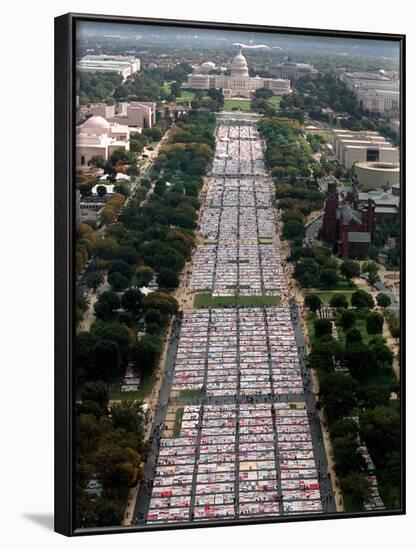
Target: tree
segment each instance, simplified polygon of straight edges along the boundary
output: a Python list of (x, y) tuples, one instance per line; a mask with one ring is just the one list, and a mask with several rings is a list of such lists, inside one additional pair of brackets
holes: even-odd
[(285, 223), (282, 232), (283, 239), (290, 240), (298, 238), (303, 238), (305, 234), (305, 228), (302, 222), (295, 219), (291, 219)]
[(78, 188), (82, 197), (84, 198), (85, 197), (91, 196), (92, 192), (90, 184), (86, 183), (80, 183), (78, 186)]
[(127, 288), (130, 282), (130, 279), (126, 277), (126, 276), (119, 272), (113, 272), (108, 275), (108, 281), (111, 285), (112, 290), (115, 291), (121, 291)]
[(141, 338), (136, 347), (136, 366), (143, 377), (147, 376), (151, 374), (162, 352), (162, 343), (161, 338), (153, 334), (147, 334)]
[(106, 384), (101, 381), (95, 381), (86, 383), (81, 393), (81, 401), (91, 401), (97, 404), (99, 408), (102, 412), (107, 412), (108, 408), (109, 398), (109, 394), (108, 389)]
[(167, 268), (161, 268), (158, 273), (157, 278), (157, 283), (159, 287), (168, 289), (169, 290), (173, 290), (179, 286), (179, 279), (176, 272), (171, 269)]
[(338, 283), (338, 275), (336, 270), (331, 268), (327, 268), (323, 269), (320, 275), (320, 283), (322, 287), (331, 289), (332, 288), (336, 287)]
[(96, 342), (93, 335), (89, 332), (81, 332), (76, 335), (75, 350), (75, 359), (77, 367), (77, 370), (82, 369), (87, 369), (93, 361), (93, 349)]
[(154, 270), (150, 267), (146, 266), (142, 266), (138, 268), (137, 269), (134, 277), (136, 285), (140, 287), (148, 285), (150, 283), (154, 276)]
[(91, 166), (101, 169), (104, 169), (105, 165), (105, 161), (103, 157), (100, 155), (93, 155), (90, 160), (88, 164)]
[(341, 476), (345, 476), (352, 472), (360, 472), (365, 466), (365, 461), (361, 454), (357, 451), (358, 445), (356, 438), (352, 434), (341, 437), (333, 438), (332, 443), (337, 473)]
[(374, 311), (369, 313), (366, 317), (366, 325), (368, 334), (381, 334), (383, 330), (384, 319), (382, 315)]
[(163, 132), (160, 128), (156, 127), (152, 127), (154, 128), (147, 128), (143, 129), (142, 134), (147, 137), (151, 139), (153, 141), (160, 141), (160, 140), (163, 136)]
[(352, 497), (355, 501), (359, 503), (361, 509), (363, 509), (364, 502), (369, 500), (371, 495), (371, 487), (370, 483), (365, 474), (357, 472), (355, 472), (342, 479), (341, 480), (341, 488), (343, 493)]
[(299, 282), (303, 287), (315, 287), (319, 285), (319, 265), (314, 259), (310, 258), (302, 258), (296, 263), (294, 271), (294, 276)]
[(371, 285), (375, 285), (373, 284), (379, 279), (378, 275), (379, 267), (374, 261), (367, 261), (362, 264), (362, 266), (361, 270), (363, 274), (366, 273), (368, 274), (368, 280)]
[(155, 309), (147, 309), (149, 310), (146, 310), (145, 318), (146, 326), (147, 328), (149, 324), (153, 324), (157, 325), (158, 329), (161, 330), (160, 329), (164, 323), (164, 317), (159, 310)]
[(100, 340), (94, 348), (94, 373), (97, 378), (104, 380), (108, 380), (116, 376), (120, 370), (120, 351), (119, 347), (115, 342), (107, 340)]
[(175, 298), (165, 293), (161, 292), (153, 292), (144, 297), (143, 302), (143, 309), (145, 312), (150, 309), (157, 309), (163, 314), (171, 315), (175, 315), (178, 311), (179, 307), (178, 303)]
[(126, 400), (118, 403), (112, 406), (111, 411), (112, 422), (115, 429), (123, 429), (127, 432), (131, 432), (143, 435), (143, 425), (144, 419), (140, 401), (136, 401)]
[(318, 368), (328, 372), (333, 372), (335, 364), (335, 362), (341, 360), (343, 355), (343, 351), (340, 343), (331, 336), (325, 336), (314, 342), (311, 352), (308, 357), (308, 366), (311, 368)]
[(97, 526), (100, 527), (120, 525), (123, 519), (124, 515), (124, 510), (123, 506), (118, 503), (108, 499), (101, 497), (97, 500), (96, 506), (96, 510)]
[(378, 342), (373, 344), (373, 340), (371, 343), (371, 348), (373, 351), (377, 360), (382, 366), (387, 364), (387, 365), (391, 366), (393, 362), (394, 355), (390, 348), (383, 342)]
[(115, 149), (110, 158), (112, 165), (117, 165), (115, 164), (120, 163), (129, 164), (136, 163), (137, 158), (135, 154), (123, 148), (122, 148)]
[(120, 300), (118, 296), (114, 292), (110, 291), (106, 291), (99, 295), (98, 299), (94, 306), (95, 315), (99, 319), (105, 320), (109, 320), (114, 317), (115, 311), (120, 308)]
[(330, 434), (332, 439), (339, 437), (352, 436), (356, 438), (358, 431), (358, 425), (353, 419), (349, 418), (341, 418), (331, 424), (330, 429)]
[(357, 395), (359, 401), (362, 405), (364, 409), (372, 409), (380, 405), (386, 405), (389, 403), (390, 395), (390, 389), (387, 387), (383, 387), (372, 385), (360, 389)]
[(305, 306), (308, 307), (310, 311), (315, 312), (321, 308), (322, 304), (322, 302), (320, 298), (317, 294), (306, 294), (304, 301)]
[(384, 309), (390, 306), (391, 304), (391, 300), (389, 296), (385, 293), (380, 292), (382, 293), (377, 294), (376, 299), (378, 305)]
[(331, 373), (324, 377), (320, 384), (319, 401), (325, 409), (327, 415), (330, 421), (338, 419), (349, 414), (352, 408), (356, 406), (357, 401), (356, 397), (357, 383), (352, 377), (348, 377), (343, 374), (337, 373)]
[(374, 373), (377, 369), (378, 366), (374, 352), (366, 345), (360, 342), (356, 342), (347, 346), (345, 352), (345, 359), (349, 370), (352, 376), (359, 378), (367, 376), (370, 373)]
[(122, 260), (117, 260), (112, 262), (111, 263), (108, 272), (110, 274), (117, 272), (123, 274), (126, 278), (130, 279), (132, 277), (133, 271), (129, 264), (126, 261)]
[(136, 318), (138, 315), (143, 298), (143, 295), (139, 289), (130, 288), (124, 293), (121, 299), (121, 304), (123, 308), (127, 311), (131, 312)]
[(355, 325), (356, 321), (356, 314), (353, 310), (349, 309), (345, 309), (347, 310), (341, 311), (340, 318), (340, 323), (344, 331), (345, 331), (351, 328)]
[(360, 273), (360, 267), (359, 263), (353, 260), (347, 260), (343, 261), (340, 267), (340, 271), (341, 275), (345, 277), (348, 280), (359, 277)]
[(330, 300), (329, 305), (334, 308), (348, 308), (348, 301), (345, 295), (343, 294), (339, 294), (337, 293), (332, 296)]
[(320, 338), (327, 335), (331, 335), (332, 333), (332, 322), (327, 319), (318, 319), (314, 321), (315, 337), (319, 339)]
[(360, 416), (360, 435), (366, 443), (372, 458), (378, 468), (386, 463), (389, 452), (400, 452), (401, 431), (400, 416), (399, 408), (392, 402), (387, 405), (378, 406), (373, 409), (364, 411)]
[(374, 301), (372, 295), (361, 289), (354, 292), (351, 297), (351, 302), (352, 306), (358, 309), (363, 309), (368, 308), (372, 309), (374, 306)]
[(104, 278), (101, 272), (97, 271), (93, 271), (89, 273), (88, 273), (85, 279), (85, 281), (86, 285), (90, 288), (95, 292), (96, 292), (97, 288), (104, 282)]
[(360, 330), (356, 328), (350, 328), (346, 333), (346, 345), (354, 344), (355, 343), (361, 343), (362, 341), (362, 336)]

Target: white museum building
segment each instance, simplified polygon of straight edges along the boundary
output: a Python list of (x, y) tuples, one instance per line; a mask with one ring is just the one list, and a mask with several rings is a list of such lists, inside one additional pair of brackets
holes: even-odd
[(114, 151), (121, 148), (129, 150), (130, 135), (130, 131), (128, 126), (115, 123), (111, 123), (101, 116), (92, 116), (77, 128), (76, 145), (76, 169), (89, 170), (89, 163), (92, 157), (99, 155), (107, 162)]

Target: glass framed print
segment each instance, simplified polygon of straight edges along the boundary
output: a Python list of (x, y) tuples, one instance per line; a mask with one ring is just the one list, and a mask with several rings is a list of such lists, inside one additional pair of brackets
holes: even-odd
[(404, 351), (402, 322), (404, 318), (404, 36), (398, 35), (70, 14), (55, 19), (56, 37), (56, 531), (74, 535), (404, 514)]

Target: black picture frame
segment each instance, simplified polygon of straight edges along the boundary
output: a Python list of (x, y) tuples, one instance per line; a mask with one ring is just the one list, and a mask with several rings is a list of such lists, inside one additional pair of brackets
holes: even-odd
[[(242, 525), (331, 519), (401, 515), (406, 513), (405, 454), (405, 416), (406, 398), (405, 331), (406, 306), (405, 301), (405, 273), (406, 269), (405, 238), (406, 192), (405, 183), (406, 161), (405, 155), (406, 45), (406, 35), (319, 29), (291, 28), (285, 27), (148, 18), (69, 13), (55, 18), (55, 280), (55, 414), (55, 503), (54, 507), (55, 531), (66, 536), (72, 536), (209, 527), (227, 525)], [(112, 527), (75, 529), (74, 522), (74, 462), (73, 419), (75, 402), (73, 353), (75, 328), (74, 323), (75, 284), (74, 263), (75, 207), (74, 177), (75, 139), (75, 32), (77, 21), (128, 24), (154, 25), (165, 27), (230, 30), (280, 34), (390, 41), (398, 42), (400, 49), (400, 108), (401, 126), (400, 131), (401, 243), (400, 299), (401, 344), (400, 348), (401, 420), (402, 425), (401, 452), (401, 508), (379, 512), (322, 514), (280, 518), (242, 519), (161, 525), (116, 526)]]

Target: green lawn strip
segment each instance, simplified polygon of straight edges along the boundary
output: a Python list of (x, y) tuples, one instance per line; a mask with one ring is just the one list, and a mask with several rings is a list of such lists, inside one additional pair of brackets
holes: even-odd
[(196, 389), (198, 390), (184, 390), (180, 391), (180, 397), (190, 398), (199, 397), (202, 395), (202, 390), (200, 389)]
[(176, 410), (175, 418), (173, 430), (173, 438), (176, 438), (180, 437), (181, 427), (184, 412), (184, 408), (180, 408)]
[(227, 111), (237, 108), (241, 110), (247, 112), (252, 110), (251, 107), (251, 103), (249, 100), (229, 99), (225, 99), (224, 102), (224, 110)]
[(251, 307), (274, 306), (280, 305), (280, 298), (277, 296), (213, 296), (210, 294), (204, 294), (196, 294), (194, 298), (194, 307), (197, 308), (220, 307), (234, 307), (238, 306), (243, 307)]

